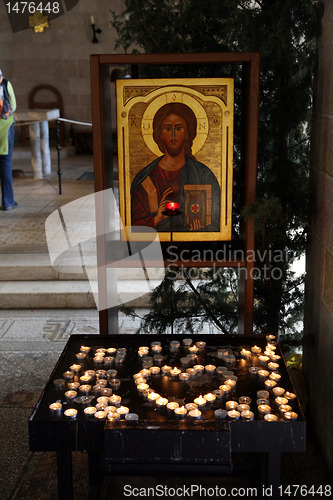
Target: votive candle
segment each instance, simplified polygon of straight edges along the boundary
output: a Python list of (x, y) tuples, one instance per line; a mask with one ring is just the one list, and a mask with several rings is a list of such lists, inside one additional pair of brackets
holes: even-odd
[(152, 402), (154, 402), (161, 397), (160, 396), (158, 393), (153, 392), (149, 394), (148, 395), (148, 400)]
[(233, 409), (233, 410), (228, 411), (227, 415), (230, 420), (238, 420), (240, 417), (240, 413), (238, 411)]
[(279, 368), (279, 364), (274, 362), (269, 362), (268, 365), (267, 364), (269, 370), (273, 371), (277, 371)]
[(214, 411), (214, 414), (217, 419), (226, 419), (227, 415), (228, 412), (226, 410), (220, 409), (218, 409)]
[(279, 396), (275, 398), (275, 401), (276, 405), (280, 406), (281, 405), (287, 405), (288, 403), (288, 399), (282, 396)]
[(274, 387), (272, 390), (273, 396), (276, 397), (280, 397), (284, 395), (285, 393), (285, 389), (281, 387)]
[(73, 399), (77, 396), (77, 392), (73, 390), (68, 390), (70, 391), (66, 391), (65, 394), (64, 394), (67, 399)]
[(271, 412), (271, 407), (268, 405), (259, 405), (258, 408), (258, 412), (263, 415), (267, 414)]
[(246, 404), (238, 404), (236, 408), (238, 412), (239, 411), (242, 415), (242, 412), (248, 411), (250, 410), (250, 406)]
[(254, 418), (254, 413), (248, 409), (245, 410), (241, 412), (241, 417), (243, 420), (252, 421)]
[(179, 377), (179, 375), (181, 372), (181, 370), (175, 367), (176, 368), (171, 369), (169, 372), (170, 376), (175, 378)]
[(103, 410), (99, 410), (94, 413), (94, 417), (99, 420), (102, 420), (106, 418), (108, 413)]
[(224, 384), (219, 386), (219, 390), (220, 390), (225, 394), (229, 393), (231, 390), (231, 386), (226, 384)]
[(284, 395), (285, 399), (286, 397), (288, 401), (288, 404), (295, 402), (297, 398), (296, 394), (292, 393), (288, 391), (286, 391)]
[(285, 412), (284, 413), (284, 418), (286, 421), (297, 420), (298, 416), (299, 415), (295, 412), (291, 411), (287, 411)]
[(74, 364), (70, 366), (70, 370), (76, 373), (80, 371), (81, 371), (82, 368), (81, 365), (77, 364)]
[(270, 357), (265, 355), (260, 355), (259, 357), (259, 361), (260, 365), (266, 365), (270, 359)]
[(120, 417), (125, 417), (125, 415), (129, 413), (129, 408), (125, 406), (121, 406), (115, 411), (120, 415), (122, 416)]
[(194, 403), (187, 403), (185, 406), (185, 408), (189, 411), (193, 410), (198, 409), (198, 405)]
[(265, 415), (264, 416), (264, 420), (269, 421), (267, 422), (277, 421), (278, 419), (278, 417), (274, 414), (269, 413)]
[(215, 402), (216, 398), (216, 395), (212, 393), (208, 393), (204, 395), (204, 397), (207, 402), (207, 403), (211, 403)]
[(202, 413), (199, 409), (193, 409), (188, 412), (188, 416), (192, 419), (199, 419), (201, 417)]
[(292, 411), (292, 407), (290, 405), (286, 404), (281, 404), (283, 405), (280, 405), (278, 409), (279, 409), (280, 415), (282, 415), (286, 412), (290, 412)]
[(194, 403), (198, 405), (200, 407), (205, 405), (207, 401), (206, 400), (201, 394), (200, 396), (194, 399)]
[(269, 379), (266, 379), (264, 383), (266, 388), (269, 390), (272, 390), (277, 384), (277, 382), (273, 380)]
[(97, 408), (93, 406), (91, 407), (87, 407), (84, 409), (84, 413), (89, 416), (90, 416), (94, 415), (97, 411)]
[(257, 391), (257, 397), (260, 398), (268, 399), (269, 397), (269, 392), (266, 390), (261, 390)]
[(173, 411), (177, 408), (179, 407), (179, 403), (175, 402), (168, 402), (166, 406), (168, 410)]
[(237, 408), (238, 404), (236, 401), (227, 401), (225, 405), (225, 409), (228, 410), (235, 410)]
[(65, 409), (64, 414), (65, 416), (71, 418), (76, 418), (78, 413), (78, 411), (77, 410), (73, 408), (70, 408), (66, 410)]
[(80, 352), (75, 355), (75, 356), (77, 360), (82, 361), (86, 358), (86, 353), (82, 352)]
[(80, 385), (78, 389), (79, 391), (80, 392), (84, 394), (89, 394), (91, 392), (92, 386), (88, 384), (82, 384), (84, 385)]
[(250, 405), (252, 400), (251, 399), (249, 396), (240, 396), (238, 400), (239, 404), (245, 404)]
[(195, 365), (194, 364), (193, 368), (197, 373), (198, 374), (202, 374), (204, 371), (204, 366), (199, 364)]
[(174, 413), (176, 417), (181, 418), (185, 418), (187, 414), (187, 408), (186, 410), (185, 406), (181, 406), (183, 407), (179, 407), (175, 408)]
[(117, 395), (112, 395), (109, 399), (109, 401), (112, 405), (119, 406), (121, 401), (121, 396)]
[(168, 403), (168, 399), (166, 398), (161, 397), (157, 398), (155, 402), (157, 406), (157, 407), (161, 408), (164, 408)]
[(49, 409), (54, 412), (58, 412), (61, 411), (62, 407), (62, 404), (60, 402), (57, 402), (53, 403), (49, 405)]

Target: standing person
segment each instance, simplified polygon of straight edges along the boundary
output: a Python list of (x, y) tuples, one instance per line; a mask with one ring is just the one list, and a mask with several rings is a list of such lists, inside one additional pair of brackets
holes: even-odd
[(10, 82), (3, 78), (3, 74), (0, 68), (0, 175), (2, 199), (2, 209), (5, 210), (15, 209), (18, 205), (14, 200), (14, 196), (12, 184), (12, 157), (15, 133), (13, 125), (14, 121), (14, 116), (13, 114), (16, 109), (16, 100), (13, 88)]

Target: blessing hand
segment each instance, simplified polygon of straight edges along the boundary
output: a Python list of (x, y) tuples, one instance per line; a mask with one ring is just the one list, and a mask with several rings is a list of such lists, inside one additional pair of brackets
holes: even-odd
[(167, 217), (162, 212), (166, 211), (166, 203), (174, 201), (172, 200), (168, 200), (167, 197), (171, 195), (173, 192), (172, 188), (167, 188), (164, 192), (159, 205), (158, 209), (157, 214), (154, 218), (154, 227), (156, 227), (161, 221)]

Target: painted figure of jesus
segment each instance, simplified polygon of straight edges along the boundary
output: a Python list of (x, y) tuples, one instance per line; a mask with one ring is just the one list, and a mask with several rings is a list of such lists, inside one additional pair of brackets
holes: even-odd
[[(193, 231), (220, 231), (220, 186), (213, 172), (206, 166), (196, 160), (192, 153), (192, 144), (196, 136), (197, 126), (197, 120), (195, 114), (189, 106), (179, 102), (166, 104), (157, 111), (153, 120), (153, 138), (163, 155), (155, 160), (139, 172), (133, 180), (131, 188), (131, 220), (132, 226), (148, 226), (154, 228), (158, 231), (170, 231), (170, 217), (163, 214), (167, 202), (178, 202), (180, 214), (173, 217), (172, 226), (174, 231), (180, 232)], [(193, 215), (189, 224), (185, 224), (184, 218), (185, 208), (185, 192), (188, 186), (209, 189), (210, 197), (208, 225), (203, 223), (203, 219), (197, 218)], [(192, 205), (198, 207), (197, 203)]]

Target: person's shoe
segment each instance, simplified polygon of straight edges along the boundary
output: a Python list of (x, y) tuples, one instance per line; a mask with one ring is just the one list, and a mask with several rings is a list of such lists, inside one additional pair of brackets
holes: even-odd
[(14, 209), (18, 207), (18, 203), (16, 202), (15, 201), (12, 205), (4, 206), (3, 205), (3, 210), (7, 211), (8, 210)]

